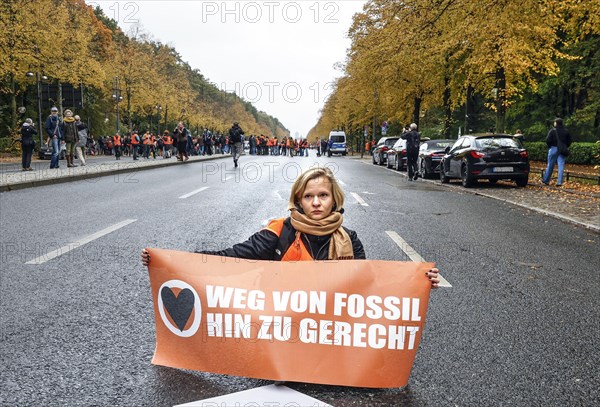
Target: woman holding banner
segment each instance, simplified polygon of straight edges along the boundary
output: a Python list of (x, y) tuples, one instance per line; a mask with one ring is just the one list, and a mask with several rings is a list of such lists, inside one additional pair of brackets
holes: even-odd
[[(314, 168), (306, 171), (298, 177), (292, 188), (288, 205), (291, 217), (272, 220), (265, 228), (251, 236), (248, 240), (223, 250), (215, 251), (201, 251), (200, 253), (212, 255), (257, 260), (294, 261), (366, 259), (364, 248), (356, 233), (342, 226), (343, 216), (344, 195), (333, 174), (328, 168)], [(435, 289), (438, 285), (438, 270), (434, 268), (425, 273)], [(141, 255), (143, 265), (148, 266), (150, 261), (149, 253), (144, 249)]]

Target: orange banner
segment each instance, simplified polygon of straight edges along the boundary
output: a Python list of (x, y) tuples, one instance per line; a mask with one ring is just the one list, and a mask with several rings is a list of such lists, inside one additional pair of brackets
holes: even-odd
[(431, 285), (424, 273), (435, 265), (431, 263), (353, 260), (306, 262), (277, 262), (246, 260), (148, 248), (151, 258), (149, 270), (156, 321), (156, 349), (152, 363), (172, 367), (264, 379), (376, 388), (403, 387), (407, 384), (424, 326)]

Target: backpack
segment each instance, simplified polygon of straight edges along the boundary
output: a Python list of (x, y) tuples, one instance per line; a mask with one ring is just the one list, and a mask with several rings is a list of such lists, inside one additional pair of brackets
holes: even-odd
[(237, 143), (241, 142), (241, 140), (240, 133), (238, 128), (231, 128), (229, 132), (231, 142), (233, 143)]
[(418, 151), (420, 143), (420, 136), (418, 132), (416, 131), (411, 131), (407, 136), (406, 138), (407, 142), (407, 150), (414, 151)]

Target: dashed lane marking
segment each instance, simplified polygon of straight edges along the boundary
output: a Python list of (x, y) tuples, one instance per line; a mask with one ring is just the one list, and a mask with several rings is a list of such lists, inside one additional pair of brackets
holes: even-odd
[[(397, 245), (413, 262), (426, 262), (419, 253), (416, 252), (403, 238), (399, 236), (397, 232), (393, 231), (386, 231), (386, 233)], [(439, 278), (440, 282), (438, 286), (441, 287), (450, 288), (453, 286), (439, 273)]]
[(279, 200), (284, 200), (283, 196), (282, 198), (281, 196), (277, 190), (273, 192), (274, 194), (278, 199)]
[(201, 188), (200, 188), (187, 194), (180, 196), (179, 199), (186, 199), (205, 190), (209, 188), (210, 187), (203, 187)]
[(337, 179), (337, 182), (342, 186), (346, 186), (346, 183), (340, 179)]
[(137, 221), (137, 219), (128, 219), (106, 228), (100, 231), (75, 241), (62, 247), (27, 262), (24, 264), (30, 264), (39, 265), (69, 252), (117, 230)]
[(360, 197), (357, 193), (351, 192), (351, 194), (356, 200), (360, 205), (365, 206), (369, 206), (369, 204), (364, 201), (362, 197)]

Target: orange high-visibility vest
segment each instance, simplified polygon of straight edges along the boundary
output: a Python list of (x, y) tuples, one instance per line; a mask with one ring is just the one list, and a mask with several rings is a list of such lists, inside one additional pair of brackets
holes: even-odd
[(149, 136), (146, 132), (142, 137), (142, 141), (144, 145), (148, 145), (150, 140)]
[[(294, 241), (289, 247), (286, 251), (284, 255), (282, 256), (281, 261), (309, 261), (313, 260), (313, 259), (310, 253), (307, 249), (304, 243), (299, 234)], [(264, 228), (274, 233), (279, 237), (281, 234), (286, 218), (281, 218), (270, 221), (266, 228)]]
[(137, 133), (133, 133), (131, 137), (131, 144), (134, 145), (138, 145), (139, 143), (139, 137)]
[(170, 136), (166, 135), (163, 139), (164, 144), (167, 145), (172, 145), (173, 142)]
[(121, 136), (119, 135), (115, 135), (114, 137), (113, 135), (113, 140), (114, 146), (121, 146)]

